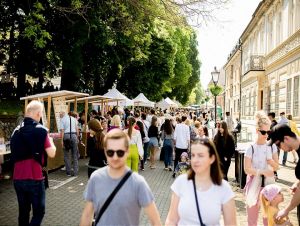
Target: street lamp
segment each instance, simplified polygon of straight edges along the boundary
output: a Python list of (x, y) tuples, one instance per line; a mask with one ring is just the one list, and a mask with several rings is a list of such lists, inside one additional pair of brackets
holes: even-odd
[(205, 102), (206, 100), (206, 112), (207, 110), (207, 105), (209, 93), (209, 89), (208, 88), (205, 92), (206, 96)]
[[(216, 88), (219, 78), (219, 76), (220, 72), (218, 71), (217, 71), (216, 67), (214, 67), (214, 71), (211, 72), (212, 78), (215, 88)], [(217, 105), (216, 100), (216, 96), (214, 93), (215, 103), (215, 126), (217, 122)]]

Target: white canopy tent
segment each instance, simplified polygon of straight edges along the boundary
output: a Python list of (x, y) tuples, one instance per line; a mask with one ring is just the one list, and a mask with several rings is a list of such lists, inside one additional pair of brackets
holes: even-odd
[(168, 97), (164, 100), (170, 105), (170, 107), (178, 108), (177, 107), (179, 106), (177, 104)]
[(108, 97), (115, 99), (117, 101), (109, 102), (108, 101), (108, 105), (113, 106), (133, 106), (134, 104), (133, 100), (131, 100), (127, 97), (121, 93), (115, 88), (111, 88), (106, 94), (102, 95)]
[(143, 93), (140, 93), (138, 96), (133, 99), (135, 107), (136, 106), (150, 107), (154, 107), (154, 102), (149, 101), (144, 95)]
[(169, 98), (165, 98), (167, 99), (162, 99), (160, 102), (156, 103), (156, 107), (159, 108), (163, 109), (163, 110), (165, 109), (176, 108), (178, 107), (177, 104), (176, 104)]

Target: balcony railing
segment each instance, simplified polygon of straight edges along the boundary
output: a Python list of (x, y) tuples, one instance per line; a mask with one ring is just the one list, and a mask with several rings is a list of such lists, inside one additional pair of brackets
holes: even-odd
[(245, 73), (243, 74), (247, 74), (250, 71), (263, 71), (264, 69), (264, 57), (260, 55), (251, 55), (250, 58), (249, 58), (245, 61), (244, 70)]

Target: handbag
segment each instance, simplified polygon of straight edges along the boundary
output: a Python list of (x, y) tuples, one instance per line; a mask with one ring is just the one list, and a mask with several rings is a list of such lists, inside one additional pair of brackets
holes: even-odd
[(200, 223), (201, 226), (207, 226), (203, 223), (202, 218), (200, 212), (198, 201), (197, 195), (195, 182), (195, 178), (193, 179), (193, 183), (195, 198), (196, 204), (198, 216)]
[(94, 220), (92, 226), (96, 226), (100, 219), (103, 214), (115, 196), (120, 189), (130, 176), (131, 176), (132, 172), (133, 171), (129, 170), (122, 179), (110, 195), (104, 203), (99, 212), (97, 216)]
[(69, 133), (70, 138), (67, 138), (63, 140), (63, 143), (66, 151), (70, 150), (72, 148), (71, 135), (71, 117), (69, 117), (70, 119), (70, 135)]

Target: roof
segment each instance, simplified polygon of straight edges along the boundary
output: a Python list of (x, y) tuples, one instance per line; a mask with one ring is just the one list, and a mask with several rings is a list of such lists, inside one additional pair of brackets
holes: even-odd
[(154, 102), (152, 102), (146, 98), (144, 94), (142, 93), (141, 92), (138, 96), (133, 99), (135, 105), (140, 106), (150, 107), (154, 107)]
[(133, 106), (133, 104), (134, 104), (132, 100), (131, 100), (123, 94), (116, 89), (117, 88), (113, 88), (111, 89), (105, 94), (102, 96), (110, 97), (114, 98), (115, 102), (110, 102), (109, 105), (113, 105), (126, 106)]
[[(87, 99), (89, 103), (95, 103), (103, 101), (113, 101), (117, 100), (112, 97), (97, 95), (93, 95), (95, 96), (89, 96), (77, 99), (77, 102), (85, 102)], [(76, 99), (72, 99), (72, 100), (65, 101), (68, 102), (74, 102), (75, 100)]]
[(62, 91), (56, 91), (43, 93), (32, 95), (31, 96), (21, 97), (20, 100), (28, 100), (39, 99), (47, 99), (49, 96), (53, 98), (62, 97), (64, 97), (66, 99), (73, 99), (73, 98), (89, 96), (89, 94), (65, 90), (60, 90)]

